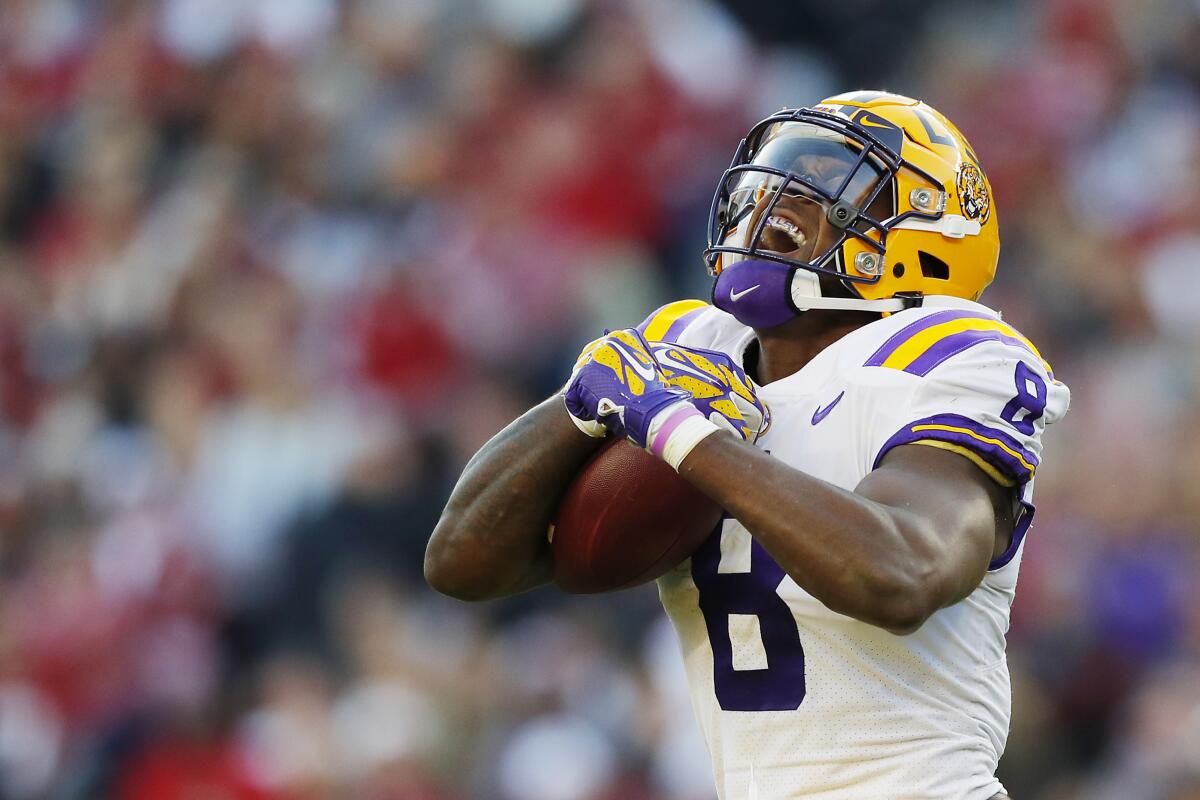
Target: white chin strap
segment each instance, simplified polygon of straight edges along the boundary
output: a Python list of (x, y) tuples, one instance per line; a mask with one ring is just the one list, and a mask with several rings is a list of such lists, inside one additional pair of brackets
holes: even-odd
[(857, 298), (835, 298), (822, 296), (819, 279), (816, 273), (803, 269), (795, 269), (790, 288), (792, 302), (798, 310), (803, 311), (816, 309), (835, 310), (857, 310), (883, 312), (901, 311), (906, 307), (906, 302), (900, 298), (872, 300)]

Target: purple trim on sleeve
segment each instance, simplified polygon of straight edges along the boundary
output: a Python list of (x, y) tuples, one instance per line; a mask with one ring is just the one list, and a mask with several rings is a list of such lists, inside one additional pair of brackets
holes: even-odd
[[(887, 440), (877, 455), (872, 468), (877, 468), (886, 454), (894, 447), (923, 440), (936, 440), (962, 446), (977, 454), (1005, 476), (1021, 485), (1032, 478), (1033, 470), (1025, 464), (1035, 468), (1039, 465), (1039, 459), (1015, 439), (1002, 431), (981, 424), (969, 418), (959, 415), (947, 414), (933, 416), (909, 423)], [(992, 442), (982, 441), (966, 432), (931, 429), (913, 430), (928, 425), (937, 425), (964, 429), (982, 437), (993, 439), (1003, 443), (1004, 447)], [(1020, 458), (1014, 455), (1010, 450), (1020, 454)]]
[(707, 306), (702, 306), (686, 313), (672, 323), (664, 335), (661, 341), (673, 344), (678, 344), (678, 340), (686, 328), (703, 312), (709, 307)]
[(975, 345), (988, 341), (999, 341), (1027, 350), (1029, 349), (1025, 342), (996, 330), (969, 330), (953, 334), (938, 341), (902, 371), (923, 377), (943, 362)]
[(890, 337), (866, 362), (864, 366), (882, 366), (889, 356), (907, 341), (920, 332), (936, 325), (963, 318), (994, 319), (978, 312), (963, 310), (946, 310), (927, 315), (904, 327)]
[(1023, 512), (1015, 525), (1009, 546), (1002, 554), (991, 561), (988, 568), (989, 571), (994, 571), (1002, 568), (1011, 562), (1020, 548), (1022, 542), (1030, 527), (1034, 517), (1035, 509), (1033, 505), (1022, 500), (1020, 504)]

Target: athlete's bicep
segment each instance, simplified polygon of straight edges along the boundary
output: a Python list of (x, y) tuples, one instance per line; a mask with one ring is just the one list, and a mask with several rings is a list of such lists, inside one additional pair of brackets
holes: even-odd
[(954, 452), (919, 444), (896, 446), (888, 451), (878, 466), (861, 481), (855, 492), (892, 509), (899, 517), (932, 534), (932, 540), (926, 543), (933, 578), (941, 588), (942, 605), (955, 602), (970, 593), (981, 581), (992, 558), (1006, 550), (1014, 527), (1014, 498), (1011, 489), (999, 485), (972, 461)]

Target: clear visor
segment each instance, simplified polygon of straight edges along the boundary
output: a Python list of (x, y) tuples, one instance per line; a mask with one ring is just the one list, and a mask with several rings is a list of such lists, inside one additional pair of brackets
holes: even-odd
[(806, 122), (788, 121), (776, 125), (765, 135), (763, 143), (748, 166), (730, 176), (728, 218), (730, 224), (735, 225), (749, 214), (763, 198), (772, 194), (786, 181), (782, 195), (808, 198), (826, 204), (841, 198), (860, 207), (889, 173), (873, 156), (862, 158), (863, 146), (839, 133)]

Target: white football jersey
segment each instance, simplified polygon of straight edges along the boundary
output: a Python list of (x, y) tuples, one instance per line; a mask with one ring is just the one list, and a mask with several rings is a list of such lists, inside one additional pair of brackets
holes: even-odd
[[(1066, 414), (1070, 396), (1031, 343), (984, 305), (954, 298), (929, 297), (922, 307), (897, 313), (856, 330), (827, 348), (797, 373), (759, 388), (772, 420), (757, 446), (808, 474), (852, 491), (895, 445), (919, 443), (961, 453), (1003, 485), (1020, 486), (1021, 511), (1010, 549), (994, 560), (981, 584), (965, 599), (932, 615), (917, 632), (902, 637), (832, 611), (792, 581), (738, 521), (727, 518), (690, 560), (658, 581), (661, 599), (681, 641), (694, 704), (712, 758), (718, 791), (723, 800), (810, 798), (826, 800), (986, 800), (1004, 789), (994, 775), (1009, 729), (1010, 687), (1004, 644), (1024, 538), (1033, 516), (1033, 478), (1041, 456), (1043, 428)], [(731, 316), (696, 300), (667, 305), (642, 324), (648, 338), (721, 351), (740, 361), (755, 334)]]

